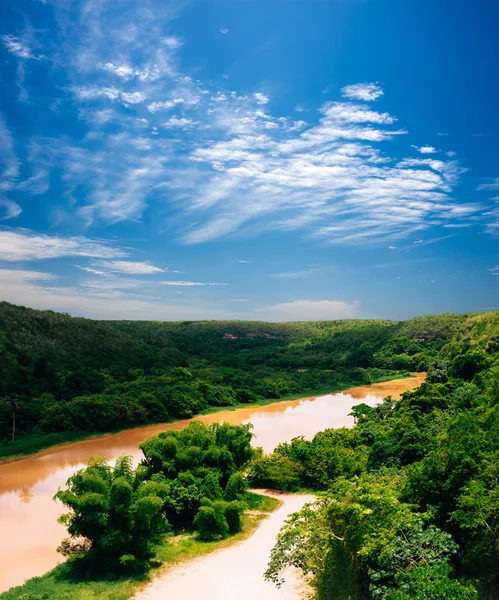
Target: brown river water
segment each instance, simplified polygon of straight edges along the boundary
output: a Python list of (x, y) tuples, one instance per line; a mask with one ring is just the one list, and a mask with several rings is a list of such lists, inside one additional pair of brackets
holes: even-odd
[[(91, 456), (103, 456), (112, 460), (123, 454), (130, 454), (138, 462), (142, 456), (138, 446), (144, 440), (166, 430), (181, 430), (189, 424), (190, 419), (172, 423), (135, 428), (117, 433), (48, 449), (21, 461), (0, 465), (0, 592), (22, 583), (28, 578), (46, 573), (63, 559), (55, 550), (66, 534), (65, 528), (57, 522), (57, 517), (64, 511), (62, 505), (52, 500), (54, 494), (78, 468), (85, 466)], [(352, 426), (354, 420), (348, 415), (353, 405), (364, 402), (373, 406), (389, 395), (398, 399), (402, 393), (418, 387), (425, 379), (425, 373), (415, 373), (414, 377), (354, 388), (335, 394), (276, 403), (261, 407), (251, 407), (234, 410), (226, 410), (194, 418), (207, 424), (224, 421), (232, 424), (253, 423), (253, 445), (262, 447), (269, 453), (280, 443), (301, 435), (310, 440), (318, 431), (332, 427)]]

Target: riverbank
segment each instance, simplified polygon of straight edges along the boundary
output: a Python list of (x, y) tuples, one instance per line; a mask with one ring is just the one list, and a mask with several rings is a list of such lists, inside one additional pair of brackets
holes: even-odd
[[(183, 420), (171, 420), (166, 422), (156, 423), (145, 423), (139, 426), (134, 425), (129, 428), (122, 428), (103, 433), (84, 431), (78, 431), (38, 435), (23, 436), (13, 442), (0, 447), (0, 465), (23, 460), (48, 450), (57, 449), (69, 444), (88, 440), (101, 439), (111, 435), (145, 426), (164, 425), (182, 421)], [(311, 389), (307, 389), (295, 394), (290, 394), (277, 398), (267, 399), (263, 398), (254, 403), (239, 403), (235, 405), (227, 406), (210, 407), (194, 417), (213, 414), (223, 411), (232, 411), (266, 406), (283, 402), (295, 400), (308, 400), (321, 395), (327, 395), (349, 390), (356, 387), (367, 385), (362, 382), (349, 381), (351, 382), (340, 382), (336, 385)], [(405, 371), (396, 372), (390, 371), (390, 373), (377, 378), (373, 381), (369, 385), (400, 379), (404, 379), (415, 375)]]
[(134, 596), (132, 600), (162, 600), (166, 598), (183, 598), (187, 599), (202, 598), (206, 600), (255, 600), (297, 600), (303, 597), (304, 583), (298, 571), (288, 571), (284, 576), (285, 582), (279, 589), (262, 577), (269, 562), (270, 553), (280, 529), (290, 514), (299, 511), (305, 503), (314, 501), (315, 496), (308, 494), (277, 495), (264, 492), (281, 500), (281, 506), (259, 525), (255, 533), (243, 541), (226, 549), (178, 566), (169, 570), (163, 575), (156, 578), (140, 592)]
[(44, 575), (30, 579), (22, 585), (10, 589), (0, 594), (0, 600), (17, 600), (22, 597), (37, 600), (45, 598), (52, 600), (89, 600), (95, 598), (102, 600), (127, 600), (154, 580), (185, 564), (189, 564), (214, 552), (226, 550), (250, 538), (258, 528), (262, 521), (281, 508), (283, 503), (279, 494), (247, 492), (248, 509), (242, 518), (242, 531), (234, 536), (215, 542), (199, 542), (195, 534), (189, 533), (168, 537), (155, 547), (157, 559), (163, 563), (146, 575), (122, 578), (104, 578), (92, 580), (82, 580), (75, 575), (68, 563), (61, 564)]

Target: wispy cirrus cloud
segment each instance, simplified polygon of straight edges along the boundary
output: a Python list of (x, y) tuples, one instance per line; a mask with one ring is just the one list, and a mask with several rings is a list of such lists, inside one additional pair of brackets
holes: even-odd
[(0, 115), (0, 191), (7, 191), (12, 189), (17, 184), (19, 176), (20, 162), (16, 155), (14, 147), (14, 141), (11, 133), (5, 122)]
[(11, 35), (1, 35), (0, 39), (2, 39), (4, 45), (8, 51), (15, 56), (22, 59), (35, 59), (37, 60), (42, 57), (36, 55), (25, 41), (15, 36)]
[(99, 261), (94, 264), (104, 270), (132, 275), (147, 275), (167, 272), (168, 269), (156, 266), (149, 262), (138, 262), (119, 260), (112, 261)]
[(61, 23), (61, 42), (50, 58), (66, 71), (76, 110), (87, 131), (78, 139), (40, 137), (31, 141), (31, 153), (22, 183), (16, 174), (12, 181), (28, 194), (45, 193), (53, 180), (63, 188), (60, 203), (87, 226), (100, 223), (106, 225), (128, 220), (140, 222), (148, 206), (165, 206), (175, 213), (176, 237), (186, 244), (201, 243), (231, 235), (272, 230), (296, 231), (331, 243), (388, 242), (437, 225), (464, 222), (483, 213), (480, 205), (459, 202), (452, 197), (463, 168), (452, 156), (442, 159), (401, 157), (390, 149), (391, 141), (410, 135), (390, 112), (374, 110), (369, 103), (384, 94), (378, 83), (356, 83), (342, 88), (342, 100), (323, 103), (316, 111), (307, 111), (307, 121), (272, 113), (267, 93), (235, 90), (204, 82), (182, 72), (181, 54), (184, 41), (171, 34), (170, 24), (180, 9), (167, 3), (116, 3), (106, 0), (71, 14), (64, 9), (64, 0), (51, 1)]
[(83, 237), (65, 237), (34, 234), (25, 230), (16, 231), (0, 231), (0, 260), (12, 262), (17, 261), (30, 261), (63, 257), (73, 257), (78, 256), (82, 257), (111, 258), (126, 256), (125, 252), (121, 249), (99, 241)]
[(480, 184), (476, 187), (477, 191), (494, 191), (499, 190), (499, 178), (495, 178), (490, 180), (485, 183)]
[(0, 220), (6, 220), (17, 217), (21, 214), (22, 210), (20, 206), (16, 203), (12, 201), (5, 198), (0, 198), (0, 206), (4, 212), (3, 216), (0, 216)]

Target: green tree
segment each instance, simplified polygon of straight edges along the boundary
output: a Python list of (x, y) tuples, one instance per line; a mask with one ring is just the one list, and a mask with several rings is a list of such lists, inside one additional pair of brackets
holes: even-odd
[(162, 512), (162, 508), (167, 492), (167, 487), (159, 482), (155, 485), (140, 480), (132, 466), (132, 457), (124, 456), (119, 458), (113, 468), (103, 458), (92, 458), (87, 468), (80, 470), (68, 480), (66, 489), (58, 491), (55, 497), (72, 511), (62, 515), (58, 520), (66, 526), (70, 537), (63, 542), (58, 550), (77, 563), (83, 561), (95, 571), (118, 572), (125, 569), (147, 569), (149, 560), (153, 557), (153, 543), (168, 529), (168, 524)]
[(16, 415), (19, 410), (20, 406), (19, 399), (17, 395), (13, 395), (7, 398), (7, 403), (9, 407), (12, 417), (12, 436), (11, 441), (13, 442), (15, 441), (16, 425)]

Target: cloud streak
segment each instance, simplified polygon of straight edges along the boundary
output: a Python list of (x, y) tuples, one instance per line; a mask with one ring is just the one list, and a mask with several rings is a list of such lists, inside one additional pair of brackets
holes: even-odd
[(42, 235), (37, 235), (27, 231), (0, 231), (0, 260), (12, 262), (17, 261), (29, 261), (65, 257), (82, 257), (113, 258), (122, 256), (126, 254), (123, 250), (96, 240), (83, 237), (69, 237)]

